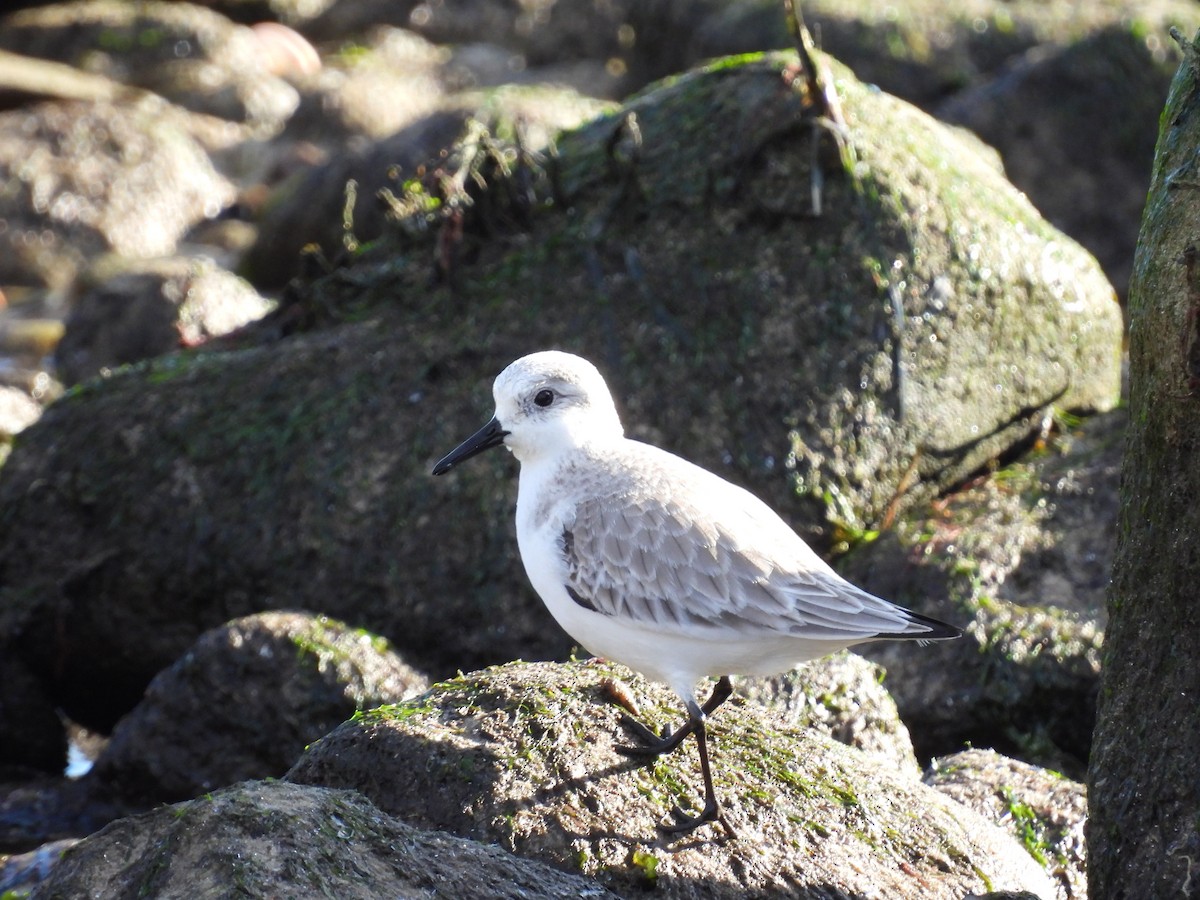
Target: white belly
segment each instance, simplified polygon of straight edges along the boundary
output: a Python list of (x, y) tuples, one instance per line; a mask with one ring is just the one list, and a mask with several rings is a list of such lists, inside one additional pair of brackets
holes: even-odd
[(815, 641), (782, 635), (772, 636), (742, 634), (732, 631), (705, 636), (698, 633), (645, 628), (616, 616), (603, 615), (577, 604), (566, 591), (567, 570), (552, 532), (518, 528), (519, 544), (523, 562), (531, 583), (558, 624), (589, 653), (621, 663), (655, 681), (667, 684), (683, 697), (691, 698), (696, 682), (707, 676), (736, 675), (774, 675), (841, 649), (846, 643)]
[(853, 641), (820, 641), (779, 633), (696, 626), (685, 627), (664, 623), (642, 623), (617, 615), (604, 615), (575, 602), (567, 592), (568, 570), (562, 542), (564, 522), (575, 520), (571, 492), (562, 490), (562, 482), (551, 485), (557, 474), (553, 467), (533, 467), (522, 464), (517, 503), (517, 533), (522, 560), (531, 583), (558, 624), (588, 652), (624, 664), (651, 679), (665, 683), (686, 699), (692, 697), (695, 683), (706, 676), (777, 674), (845, 647)]

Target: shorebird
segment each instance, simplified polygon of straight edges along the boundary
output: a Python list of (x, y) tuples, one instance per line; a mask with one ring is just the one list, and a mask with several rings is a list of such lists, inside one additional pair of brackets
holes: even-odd
[[(507, 367), (494, 382), (495, 413), (491, 421), (434, 465), (437, 476), (490, 447), (505, 446), (521, 462), (516, 515), (519, 550), (530, 581), (558, 624), (587, 651), (623, 664), (672, 688), (683, 701), (689, 718), (677, 730), (660, 735), (630, 717), (625, 721), (638, 743), (617, 748), (630, 757), (654, 757), (675, 749), (691, 734), (696, 738), (705, 792), (703, 808), (691, 817), (676, 807), (674, 822), (658, 826), (667, 833), (683, 833), (720, 816), (710, 768), (705, 721), (732, 693), (731, 675), (773, 675), (849, 646), (879, 640), (937, 641), (959, 637), (960, 629), (873, 596), (837, 575), (779, 516), (754, 495), (711, 472), (655, 446), (626, 438), (608, 387), (595, 366), (578, 356), (547, 350), (522, 357)], [(694, 690), (701, 678), (718, 677), (709, 699), (699, 704)]]

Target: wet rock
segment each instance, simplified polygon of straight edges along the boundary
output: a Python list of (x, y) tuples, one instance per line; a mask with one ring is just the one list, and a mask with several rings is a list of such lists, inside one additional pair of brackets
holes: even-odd
[(381, 639), (328, 619), (297, 613), (266, 613), (235, 620), (202, 636), (186, 654), (152, 681), (139, 705), (117, 724), (111, 739), (86, 778), (94, 792), (114, 794), (126, 802), (149, 805), (189, 798), (241, 780), (283, 775), (307, 745), (359, 710), (406, 699), (427, 688), (427, 680), (400, 660)]
[[(10, 776), (0, 778), (0, 852), (30, 853), (47, 844), (62, 840), (73, 840), (97, 830), (109, 822), (131, 812), (127, 806), (98, 797), (82, 782), (62, 775), (29, 777), (28, 773), (14, 773)], [(51, 858), (34, 856), (35, 860), (45, 863), (51, 862)]]
[(61, 62), (127, 84), (148, 89), (186, 108), (270, 130), (278, 128), (295, 109), (299, 99), (295, 89), (269, 71), (279, 41), (232, 22), (204, 7), (182, 2), (144, 2), (132, 5), (114, 0), (91, 0), (56, 4), (16, 12), (0, 20), (0, 48)]
[(69, 850), (38, 890), (39, 898), (113, 898), (150, 895), (167, 900), (226, 895), (235, 883), (240, 896), (255, 898), (322, 895), (367, 900), (380, 897), (432, 898), (450, 895), (470, 900), (538, 900), (544, 898), (602, 900), (613, 896), (588, 879), (516, 857), (497, 847), (418, 829), (383, 813), (353, 791), (334, 791), (277, 782), (248, 782), (196, 800), (116, 822)]
[(1038, 451), (933, 503), (927, 510), (899, 521), (891, 531), (839, 561), (841, 573), (885, 597), (958, 623), (971, 621), (966, 638), (947, 649), (954, 662), (933, 671), (923, 666), (920, 655), (881, 644), (862, 649), (863, 655), (882, 664), (889, 673), (887, 684), (918, 740), (918, 755), (943, 754), (962, 744), (996, 748), (1025, 760), (1080, 775), (1088, 759), (1099, 679), (1105, 595), (1114, 549), (1119, 470), (1127, 412), (1118, 410), (1072, 425)]
[(1086, 787), (1055, 772), (1009, 759), (991, 751), (968, 750), (935, 760), (924, 780), (928, 784), (1010, 831), (1056, 881), (1058, 900), (1082, 900), (1088, 896), (1084, 828), (1087, 815)]
[(49, 102), (0, 114), (0, 217), (7, 225), (0, 233), (0, 283), (43, 285), (65, 290), (90, 257), (109, 251), (137, 259), (170, 254), (183, 234), (196, 223), (216, 214), (234, 198), (233, 186), (215, 171), (206, 153), (185, 128), (181, 117), (159, 99), (147, 96), (137, 103)]
[[(573, 664), (515, 664), (460, 676), (407, 703), (372, 711), (342, 726), (310, 748), (288, 775), (288, 781), (358, 789), (384, 810), (413, 824), (508, 847), (518, 854), (592, 876), (618, 894), (627, 895), (652, 885), (661, 897), (740, 897), (783, 887), (793, 896), (849, 896), (874, 891), (890, 896), (955, 897), (987, 885), (1050, 892), (1048, 878), (1007, 834), (912, 779), (896, 776), (892, 767), (808, 730), (795, 728), (745, 706), (727, 704), (710, 717), (709, 744), (727, 829), (715, 822), (675, 841), (660, 836), (655, 825), (676, 804), (695, 804), (701, 780), (691, 745), (646, 765), (614, 752), (614, 742), (623, 740), (618, 707), (603, 697), (604, 678), (631, 678), (623, 667), (593, 662)], [(633, 681), (643, 717), (655, 727), (678, 723), (682, 705), (667, 689)]]
[(67, 385), (77, 383), (108, 369), (156, 356), (187, 346), (196, 346), (214, 336), (225, 334), (267, 313), (275, 305), (258, 294), (248, 283), (204, 258), (172, 257), (143, 262), (113, 261), (112, 265), (95, 266), (81, 285), (55, 354), (57, 372)]
[(65, 850), (77, 843), (78, 839), (71, 838), (51, 842), (36, 849), (6, 857), (0, 856), (0, 894), (13, 898), (23, 897), (37, 885), (47, 878)]

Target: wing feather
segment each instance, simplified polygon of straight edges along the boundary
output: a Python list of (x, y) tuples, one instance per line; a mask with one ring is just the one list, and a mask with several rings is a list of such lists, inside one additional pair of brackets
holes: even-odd
[[(595, 497), (578, 501), (563, 544), (569, 592), (600, 613), (641, 622), (647, 627), (699, 633), (715, 629), (792, 635), (816, 639), (863, 639), (880, 633), (905, 633), (910, 623), (905, 611), (848, 585), (807, 551), (782, 560), (741, 542), (732, 529), (710, 521), (697, 521), (694, 511), (668, 499), (643, 495), (623, 513), (611, 498)], [(787, 539), (773, 533), (765, 535), (768, 546), (801, 541), (788, 529)]]
[(608, 489), (600, 490), (599, 478), (574, 497), (561, 518), (563, 534), (559, 543), (565, 564), (568, 593), (582, 606), (667, 631), (701, 634), (733, 630), (750, 635), (787, 634), (802, 638), (853, 642), (877, 636), (918, 635), (930, 629), (906, 610), (858, 589), (839, 577), (764, 503), (716, 476), (648, 446), (625, 441), (619, 457), (602, 460)]

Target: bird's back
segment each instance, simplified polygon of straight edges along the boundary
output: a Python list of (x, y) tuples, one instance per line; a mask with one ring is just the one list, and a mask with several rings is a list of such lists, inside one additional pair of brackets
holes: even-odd
[(531, 550), (541, 575), (529, 574), (545, 600), (546, 589), (593, 613), (614, 619), (627, 627), (705, 639), (782, 637), (844, 646), (881, 636), (937, 638), (929, 623), (844, 581), (776, 513), (749, 492), (690, 462), (653, 446), (623, 438), (576, 448), (543, 472), (523, 472), (517, 527), (528, 569), (531, 546), (555, 547), (547, 561), (545, 551)]

